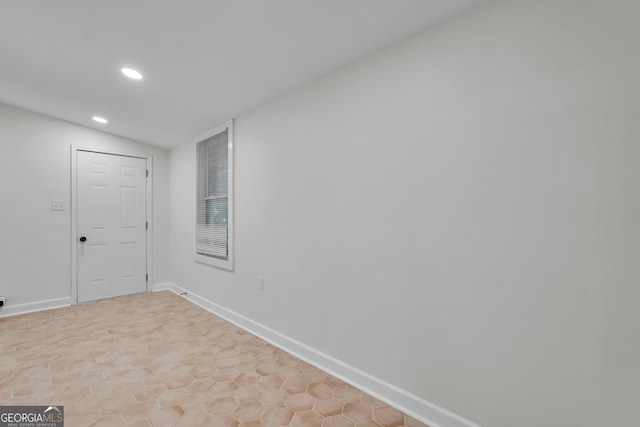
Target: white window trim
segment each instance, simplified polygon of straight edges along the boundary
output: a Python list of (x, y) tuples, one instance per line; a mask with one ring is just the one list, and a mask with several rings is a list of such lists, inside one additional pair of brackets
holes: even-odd
[[(195, 184), (194, 190), (196, 191), (196, 213), (194, 217), (194, 261), (202, 263), (230, 271), (234, 271), (234, 182), (233, 178), (234, 174), (234, 141), (233, 120), (229, 120), (216, 128), (201, 135), (193, 140), (194, 156), (196, 161), (194, 185)], [(198, 254), (196, 249), (197, 227), (197, 209), (198, 203), (197, 186), (198, 182), (197, 159), (197, 144), (226, 130), (228, 133), (228, 237), (228, 260)]]

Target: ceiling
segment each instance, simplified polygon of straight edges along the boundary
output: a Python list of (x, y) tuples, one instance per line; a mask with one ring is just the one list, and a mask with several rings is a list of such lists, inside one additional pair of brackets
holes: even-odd
[[(480, 0), (118, 0), (3, 0), (0, 4), (0, 102), (16, 106), (128, 138), (167, 148), (187, 142), (224, 121), (249, 111), (291, 90), (463, 11)], [(139, 81), (130, 80), (120, 73), (122, 66), (139, 70), (145, 77)], [(109, 124), (98, 124), (91, 119), (95, 115), (108, 118)]]

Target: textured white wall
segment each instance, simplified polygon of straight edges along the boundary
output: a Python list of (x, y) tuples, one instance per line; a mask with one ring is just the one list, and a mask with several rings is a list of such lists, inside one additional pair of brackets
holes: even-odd
[[(166, 281), (168, 276), (168, 209), (169, 151), (143, 144), (9, 106), (0, 104), (0, 199), (2, 203), (0, 211), (0, 294), (8, 297), (8, 306), (71, 296), (71, 251), (70, 146), (74, 145), (137, 154), (149, 154), (153, 155), (154, 177), (153, 199), (154, 207), (154, 281), (159, 282)], [(51, 211), (50, 200), (65, 200), (67, 209), (62, 212)]]
[[(533, 0), (529, 1), (495, 1), (291, 93), (236, 120), (236, 272), (230, 273), (192, 262), (194, 221), (194, 147), (189, 143), (171, 151), (171, 281), (487, 427), (636, 425), (637, 419), (640, 312), (640, 168), (640, 56), (639, 3), (630, 1)], [(266, 291), (257, 290), (258, 276), (265, 276)]]

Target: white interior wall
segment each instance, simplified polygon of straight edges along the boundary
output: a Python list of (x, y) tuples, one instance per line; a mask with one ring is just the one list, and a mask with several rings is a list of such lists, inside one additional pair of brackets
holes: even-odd
[[(231, 273), (194, 262), (195, 153), (192, 143), (171, 150), (170, 208), (171, 280), (181, 286), (487, 427), (632, 425), (638, 418), (638, 341), (640, 282), (640, 209), (638, 161), (640, 128), (638, 3), (632, 1), (526, 0), (493, 2), (293, 92), (236, 120), (236, 271)], [(258, 276), (265, 276), (265, 291), (257, 290)]]
[[(3, 201), (0, 216), (0, 294), (8, 297), (7, 307), (71, 297), (71, 203), (70, 194), (71, 180), (70, 149), (72, 145), (136, 154), (151, 154), (153, 158), (153, 201), (154, 217), (153, 251), (154, 255), (153, 276), (155, 281), (166, 281), (168, 277), (168, 207), (169, 154), (168, 150), (139, 143), (6, 105), (0, 104), (0, 194)], [(51, 200), (65, 200), (66, 211), (51, 211)]]
[[(193, 146), (189, 143), (171, 152), (171, 179), (166, 151), (0, 104), (0, 192), (5, 202), (0, 210), (0, 291), (13, 305), (70, 296), (69, 144), (154, 155), (154, 281), (171, 281), (485, 426), (582, 425), (633, 425), (638, 418), (638, 341), (640, 199), (637, 173), (640, 87), (639, 32), (635, 24), (640, 5), (630, 1), (494, 1), (448, 23), (318, 81), (239, 118), (236, 123), (236, 271), (232, 274), (192, 262), (195, 199)], [(51, 212), (51, 199), (66, 200), (66, 212)], [(256, 290), (259, 275), (266, 277), (266, 291)]]

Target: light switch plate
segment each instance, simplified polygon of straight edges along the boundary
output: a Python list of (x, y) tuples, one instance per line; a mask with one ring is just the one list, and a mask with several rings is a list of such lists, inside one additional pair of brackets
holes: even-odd
[(51, 203), (51, 210), (54, 211), (65, 211), (65, 201), (63, 200), (52, 200)]

